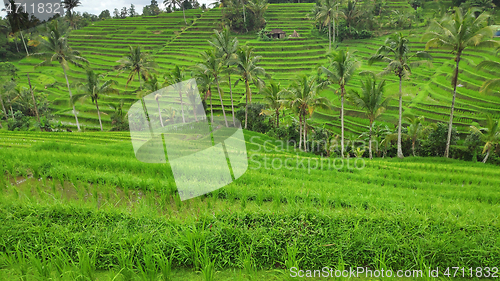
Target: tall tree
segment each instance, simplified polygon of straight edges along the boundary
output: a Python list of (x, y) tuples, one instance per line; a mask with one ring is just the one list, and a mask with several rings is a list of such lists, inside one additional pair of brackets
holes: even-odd
[[(369, 66), (376, 62), (383, 62), (387, 63), (387, 67), (380, 73), (383, 75), (393, 73), (399, 78), (399, 108), (398, 129), (397, 152), (397, 156), (400, 158), (404, 158), (401, 142), (402, 114), (402, 80), (409, 77), (411, 74), (411, 67), (417, 66), (428, 60), (432, 60), (432, 57), (426, 52), (421, 51), (411, 54), (409, 44), (410, 42), (408, 38), (401, 33), (394, 33), (393, 35), (388, 37), (385, 42), (369, 60)], [(413, 58), (418, 58), (418, 61), (410, 62)]]
[(486, 127), (480, 128), (475, 127), (477, 126), (471, 126), (471, 131), (478, 133), (481, 137), (481, 138), (485, 143), (484, 148), (482, 154), (486, 153), (482, 163), (486, 163), (491, 151), (500, 143), (500, 120), (494, 120), (491, 115), (487, 115), (486, 121), (487, 121)]
[[(22, 31), (24, 29), (30, 27), (30, 23), (29, 14), (24, 11), (24, 7), (16, 4), (15, 0), (9, 0), (6, 5), (7, 9), (2, 9), (2, 11), (7, 11), (7, 19), (11, 28), (11, 32), (15, 35), (18, 31), (20, 33), (21, 37), (27, 56), (30, 55), (28, 51)], [(16, 47), (17, 45), (17, 38), (16, 40)], [(18, 51), (19, 53), (19, 48)]]
[(373, 123), (378, 116), (383, 113), (387, 107), (390, 98), (385, 98), (384, 95), (385, 80), (382, 80), (377, 86), (376, 76), (373, 74), (367, 75), (368, 77), (361, 82), (361, 93), (351, 89), (348, 95), (348, 100), (360, 109), (364, 110), (369, 120), (369, 156), (371, 160), (373, 158), (372, 153), (372, 135)]
[[(66, 36), (63, 36), (59, 31), (57, 21), (53, 21), (49, 26), (49, 32), (46, 36), (46, 39), (42, 38), (40, 39), (42, 52), (33, 54), (35, 56), (44, 59), (44, 61), (34, 67), (43, 66), (50, 66), (54, 61), (59, 63), (62, 68), (65, 77), (70, 98), (70, 102), (72, 99), (72, 94), (67, 74), (67, 70), (69, 70), (69, 63), (79, 68), (83, 68), (85, 64), (90, 63), (86, 59), (82, 57), (78, 51), (74, 50), (68, 45)], [(74, 104), (71, 101), (74, 117), (75, 115), (76, 124), (79, 131), (80, 131), (80, 126)]]
[(182, 5), (182, 0), (164, 0), (164, 2), (163, 2), (165, 6), (173, 7), (174, 11), (175, 10), (177, 6), (178, 7), (182, 9), (183, 13), (184, 20), (186, 25), (187, 25), (187, 21), (185, 16), (185, 12), (184, 5)]
[(264, 15), (267, 10), (269, 6), (269, 4), (267, 0), (250, 0), (247, 5), (249, 9), (253, 12), (255, 19), (257, 22), (258, 26), (264, 26), (265, 22)]
[(262, 89), (263, 101), (268, 105), (271, 110), (263, 112), (269, 115), (274, 113), (276, 117), (276, 128), (279, 128), (279, 111), (284, 108), (287, 102), (287, 93), (288, 93), (287, 89), (282, 89), (280, 83), (276, 83), (272, 80), (266, 87)]
[(101, 132), (103, 129), (100, 111), (98, 101), (102, 96), (116, 91), (113, 87), (117, 83), (112, 80), (102, 80), (105, 75), (96, 73), (91, 69), (87, 69), (86, 74), (87, 75), (85, 84), (80, 83), (79, 86), (82, 92), (73, 96), (72, 100), (73, 104), (76, 100), (83, 100), (90, 97), (92, 101), (96, 106)]
[(200, 92), (204, 94), (204, 98), (202, 98), (206, 101), (209, 97), (210, 101), (211, 123), (213, 123), (213, 111), (211, 99), (211, 88), (213, 84), (213, 77), (210, 75), (204, 72), (204, 68), (203, 68), (198, 65), (196, 65), (193, 72), (193, 76), (194, 76), (196, 80), (197, 86)]
[(451, 83), (453, 89), (453, 93), (450, 116), (447, 140), (444, 157), (448, 159), (451, 139), (453, 116), (458, 82), (459, 66), (460, 61), (465, 49), (472, 47), (495, 47), (499, 45), (499, 41), (489, 40), (493, 35), (493, 29), (488, 23), (489, 14), (485, 12), (476, 17), (475, 14), (476, 9), (470, 9), (463, 13), (461, 9), (456, 7), (453, 15), (449, 15), (438, 21), (433, 21), (429, 30), (423, 35), (422, 40), (427, 40), (426, 49), (433, 47), (440, 47), (452, 50), (455, 56), (454, 60), (456, 64)]
[(218, 51), (218, 54), (223, 61), (226, 66), (226, 72), (228, 76), (228, 80), (230, 93), (231, 105), (233, 120), (233, 125), (236, 126), (233, 95), (232, 92), (231, 75), (233, 71), (231, 67), (235, 62), (236, 52), (238, 48), (239, 43), (236, 37), (231, 38), (229, 29), (227, 26), (220, 32), (214, 29), (214, 34), (209, 42), (211, 46), (215, 47)]
[(202, 62), (198, 64), (199, 68), (203, 73), (208, 74), (213, 77), (215, 83), (217, 87), (218, 92), (222, 110), (225, 122), (226, 127), (228, 127), (227, 117), (226, 116), (222, 96), (220, 85), (220, 75), (225, 65), (224, 61), (217, 56), (217, 52), (215, 48), (214, 49), (210, 49), (201, 53), (202, 58)]
[(337, 19), (338, 15), (343, 14), (340, 10), (340, 13), (338, 9), (341, 3), (336, 0), (321, 0), (317, 8), (312, 11), (315, 13), (315, 18), (314, 16), (315, 21), (319, 23), (323, 26), (328, 26), (329, 42), (329, 51), (331, 51), (331, 47), (332, 43), (335, 43), (335, 20)]
[(289, 88), (290, 98), (290, 106), (299, 116), (299, 133), (301, 137), (299, 141), (299, 149), (303, 139), (304, 151), (307, 151), (307, 140), (306, 136), (307, 124), (307, 117), (312, 115), (315, 109), (319, 108), (326, 109), (330, 109), (330, 102), (327, 98), (319, 96), (319, 92), (324, 89), (327, 83), (321, 83), (314, 77), (309, 77), (306, 75), (302, 75), (295, 81), (292, 84)]
[(73, 13), (72, 13), (74, 9), (75, 8), (81, 5), (81, 1), (79, 0), (63, 0), (62, 2), (63, 6), (66, 10), (68, 14), (68, 17), (74, 28), (74, 20)]
[(344, 156), (344, 100), (346, 92), (345, 88), (347, 84), (353, 76), (355, 71), (360, 67), (361, 63), (353, 57), (352, 52), (341, 50), (340, 51), (329, 54), (329, 61), (326, 67), (320, 67), (320, 71), (326, 75), (330, 83), (339, 85), (340, 89), (341, 101), (341, 109), (340, 113), (341, 121), (341, 151), (342, 159)]
[[(125, 57), (116, 62), (120, 64), (114, 67), (121, 73), (127, 70), (129, 73), (126, 84), (126, 88), (134, 78), (137, 74), (138, 79), (140, 92), (142, 92), (141, 76), (145, 81), (149, 79), (152, 73), (156, 72), (155, 68), (157, 67), (156, 63), (151, 59), (147, 53), (142, 52), (140, 46), (133, 47), (129, 45), (129, 54)], [(143, 96), (140, 98), (146, 118), (147, 119), (150, 131), (152, 134), (152, 129), (149, 116), (147, 110)]]
[(258, 76), (266, 76), (265, 70), (257, 65), (261, 58), (261, 56), (255, 56), (253, 52), (253, 47), (243, 46), (238, 49), (236, 53), (236, 57), (235, 61), (237, 68), (237, 72), (240, 76), (239, 80), (236, 81), (235, 86), (242, 80), (245, 84), (245, 95), (246, 99), (245, 110), (245, 129), (247, 128), (248, 116), (248, 105), (252, 100), (252, 93), (250, 87), (250, 83), (253, 83), (259, 90), (263, 84), (263, 80)]
[(183, 69), (181, 69), (176, 65), (173, 71), (172, 71), (165, 76), (165, 84), (163, 85), (171, 85), (178, 91), (180, 100), (182, 119), (184, 124), (185, 122), (184, 106), (183, 97), (183, 90), (184, 90), (181, 83), (185, 80), (186, 80), (186, 76), (187, 76)]

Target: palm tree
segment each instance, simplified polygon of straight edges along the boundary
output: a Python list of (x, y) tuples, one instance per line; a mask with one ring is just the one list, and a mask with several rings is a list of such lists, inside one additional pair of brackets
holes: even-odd
[(470, 9), (464, 14), (461, 9), (456, 7), (453, 15), (444, 18), (438, 22), (434, 20), (429, 30), (423, 35), (422, 40), (427, 40), (426, 49), (433, 47), (441, 47), (451, 49), (455, 55), (454, 60), (456, 64), (451, 83), (453, 87), (453, 92), (448, 133), (446, 147), (444, 157), (448, 158), (450, 145), (454, 110), (458, 80), (459, 68), (460, 61), (465, 49), (471, 47), (491, 47), (498, 46), (499, 43), (493, 40), (487, 40), (493, 36), (493, 27), (487, 26), (489, 15), (485, 12), (476, 17), (475, 10)]
[[(316, 22), (320, 22), (321, 25), (324, 26), (328, 25), (329, 43), (329, 51), (331, 51), (332, 42), (335, 43), (335, 20), (342, 12), (338, 12), (338, 8), (341, 4), (335, 0), (323, 0), (319, 3), (319, 7), (317, 9), (313, 9), (313, 13), (316, 13), (314, 18)], [(332, 33), (333, 35), (333, 41), (332, 38)], [(333, 21), (333, 26), (331, 25)]]
[(103, 81), (101, 80), (104, 76), (103, 74), (99, 74), (95, 73), (92, 69), (87, 69), (86, 74), (87, 75), (85, 84), (79, 83), (79, 86), (83, 93), (74, 95), (72, 99), (72, 104), (77, 100), (83, 100), (90, 97), (92, 101), (96, 106), (101, 132), (103, 129), (99, 107), (98, 101), (102, 96), (116, 91), (113, 87), (117, 83), (112, 80), (107, 80)]
[(366, 79), (361, 82), (361, 94), (356, 91), (351, 90), (348, 95), (348, 100), (353, 104), (359, 108), (365, 111), (370, 123), (369, 128), (370, 133), (369, 136), (369, 156), (371, 160), (373, 158), (372, 153), (372, 142), (371, 144), (372, 135), (373, 123), (378, 116), (383, 113), (387, 107), (390, 98), (386, 98), (382, 95), (384, 95), (385, 80), (383, 80), (377, 85), (376, 78), (374, 74), (370, 74)]
[(228, 77), (229, 89), (230, 93), (231, 105), (233, 120), (233, 125), (236, 126), (235, 117), (234, 104), (232, 92), (231, 77), (232, 72), (230, 66), (234, 63), (234, 59), (239, 43), (236, 37), (231, 39), (229, 29), (227, 26), (220, 32), (214, 29), (214, 34), (211, 41), (208, 42), (218, 50), (221, 59), (223, 59), (226, 66)]
[[(480, 89), (480, 92), (487, 92), (494, 89), (500, 88), (500, 78), (495, 78), (484, 82)], [(500, 70), (500, 63), (496, 61), (491, 61), (487, 60), (489, 61), (483, 61), (477, 65), (477, 69), (487, 69), (492, 71), (496, 71), (498, 73)], [(499, 52), (500, 54), (500, 49)]]
[(330, 107), (330, 102), (327, 98), (319, 96), (319, 92), (328, 84), (324, 83), (320, 83), (315, 77), (307, 77), (307, 75), (303, 75), (293, 82), (289, 89), (290, 97), (290, 106), (299, 116), (299, 133), (301, 136), (299, 142), (299, 147), (300, 149), (303, 139), (304, 147), (304, 151), (307, 151), (306, 141), (307, 117), (312, 115), (316, 108), (329, 109)]
[[(383, 75), (393, 73), (399, 78), (399, 108), (398, 129), (397, 156), (400, 158), (404, 158), (401, 142), (402, 104), (402, 82), (403, 78), (408, 78), (411, 74), (411, 67), (420, 65), (422, 63), (426, 60), (431, 60), (432, 58), (427, 52), (419, 51), (412, 55), (411, 56), (409, 45), (409, 39), (401, 33), (394, 33), (393, 35), (388, 37), (385, 42), (369, 60), (369, 66), (376, 62), (383, 62), (387, 63), (387, 67), (380, 73)], [(421, 60), (410, 63), (411, 58), (419, 58)]]
[(483, 128), (478, 128), (475, 126), (471, 126), (471, 131), (478, 133), (482, 139), (485, 143), (484, 148), (482, 154), (486, 153), (484, 160), (483, 158), (483, 163), (486, 163), (490, 153), (493, 148), (500, 143), (500, 120), (495, 120), (488, 114), (486, 119), (487, 123), (487, 126)]
[(81, 1), (79, 0), (63, 0), (62, 2), (63, 6), (67, 11), (69, 19), (74, 27), (72, 10), (77, 7), (81, 5)]
[(434, 124), (428, 125), (423, 121), (425, 120), (424, 116), (417, 117), (409, 114), (405, 116), (405, 117), (410, 124), (407, 128), (407, 133), (412, 142), (412, 150), (413, 156), (416, 156), (415, 152), (415, 148), (416, 142), (418, 138), (422, 138), (429, 132), (431, 128), (435, 128), (437, 126)]
[(183, 85), (181, 84), (185, 79), (186, 81), (186, 74), (183, 69), (181, 69), (176, 65), (173, 71), (172, 71), (168, 74), (165, 77), (165, 81), (164, 85), (171, 85), (178, 91), (180, 100), (181, 108), (181, 112), (183, 123), (186, 123), (185, 119), (183, 99), (182, 98)]
[(346, 93), (345, 87), (352, 77), (356, 69), (360, 67), (361, 63), (356, 60), (352, 55), (352, 52), (342, 50), (329, 54), (329, 62), (327, 67), (322, 66), (319, 70), (327, 76), (328, 80), (331, 84), (337, 84), (340, 86), (341, 104), (341, 109), (340, 113), (341, 119), (341, 151), (342, 159), (344, 156), (344, 97)]
[(263, 94), (263, 101), (268, 104), (271, 111), (263, 113), (272, 114), (273, 112), (276, 116), (276, 127), (279, 128), (279, 111), (285, 107), (287, 90), (285, 89), (281, 89), (280, 83), (276, 84), (273, 80), (260, 92)]
[(250, 83), (252, 83), (259, 89), (262, 87), (263, 83), (262, 79), (258, 76), (266, 75), (265, 70), (261, 67), (257, 66), (257, 64), (260, 60), (262, 56), (254, 56), (253, 47), (243, 46), (238, 49), (236, 53), (236, 57), (235, 62), (237, 67), (237, 71), (240, 76), (240, 79), (236, 81), (235, 86), (237, 85), (239, 81), (243, 81), (245, 84), (246, 93), (245, 95), (246, 99), (245, 110), (245, 129), (247, 128), (248, 116), (248, 105), (252, 100), (252, 93), (250, 87)]
[[(12, 34), (20, 33), (21, 37), (27, 56), (30, 55), (27, 48), (22, 31), (25, 28), (29, 27), (30, 23), (29, 16), (28, 12), (24, 12), (24, 6), (16, 5), (15, 0), (9, 0), (7, 5), (10, 5), (11, 11), (7, 13), (7, 17), (11, 30)], [(6, 9), (2, 9), (2, 11), (6, 11)], [(17, 46), (17, 38), (15, 41)], [(19, 48), (18, 51), (19, 53)]]
[(353, 1), (349, 0), (346, 7), (341, 15), (345, 19), (347, 24), (349, 28), (350, 31), (352, 27), (352, 26), (359, 22), (364, 12), (360, 10), (358, 4), (357, 6), (358, 1), (357, 0), (353, 0)]
[(211, 123), (213, 123), (213, 111), (211, 99), (211, 86), (212, 86), (214, 81), (212, 76), (204, 72), (204, 69), (199, 67), (200, 66), (196, 66), (193, 72), (193, 76), (194, 76), (196, 80), (197, 86), (200, 92), (204, 94), (204, 100), (206, 101), (207, 98), (210, 98)]
[(224, 66), (224, 61), (217, 57), (216, 49), (210, 49), (201, 53), (202, 58), (202, 62), (198, 64), (199, 68), (203, 73), (208, 74), (212, 76), (217, 86), (218, 91), (221, 105), (225, 122), (226, 128), (228, 125), (221, 93), (220, 85), (219, 76), (222, 71), (222, 67)]
[(250, 0), (247, 5), (249, 9), (253, 12), (254, 15), (256, 20), (261, 21), (260, 26), (266, 25), (265, 24), (264, 15), (269, 6), (269, 4), (267, 0)]
[(169, 6), (174, 8), (175, 10), (176, 6), (179, 6), (179, 8), (182, 8), (184, 20), (186, 25), (187, 25), (187, 23), (185, 15), (185, 11), (184, 6), (181, 0), (164, 0), (164, 2), (163, 2), (165, 6)]
[[(53, 23), (49, 25), (49, 34), (47, 35), (47, 39), (42, 38), (40, 41), (41, 43), (41, 48), (44, 52), (32, 54), (34, 56), (44, 58), (44, 61), (36, 66), (34, 67), (43, 66), (50, 66), (55, 61), (59, 63), (62, 67), (67, 84), (68, 92), (69, 90), (70, 102), (72, 99), (72, 94), (68, 79), (67, 72), (70, 63), (79, 68), (83, 68), (84, 64), (88, 64), (88, 60), (82, 57), (79, 52), (69, 47), (67, 42), (67, 38), (59, 33), (57, 21), (53, 21)], [(71, 103), (78, 130), (80, 131), (80, 126), (74, 104)]]
[[(136, 74), (138, 78), (140, 92), (142, 92), (141, 76), (146, 82), (150, 77), (151, 73), (156, 72), (155, 69), (156, 65), (153, 60), (151, 60), (148, 54), (142, 52), (140, 46), (133, 47), (129, 46), (130, 53), (125, 57), (116, 62), (120, 64), (114, 67), (121, 73), (125, 71), (129, 71), (129, 73), (126, 84), (127, 89), (129, 83), (134, 79)], [(140, 98), (143, 108), (151, 134), (153, 133), (148, 112), (145, 103), (144, 98), (142, 95)]]

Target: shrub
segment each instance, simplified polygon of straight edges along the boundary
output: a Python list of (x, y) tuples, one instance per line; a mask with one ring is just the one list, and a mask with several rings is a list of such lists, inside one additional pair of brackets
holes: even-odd
[(26, 116), (19, 110), (14, 113), (14, 119), (10, 118), (7, 123), (8, 129), (8, 130), (13, 131), (23, 131), (28, 130), (30, 126), (30, 122), (29, 117)]
[[(438, 123), (436, 128), (431, 131), (427, 139), (422, 142), (422, 156), (440, 156), (444, 155), (444, 151), (445, 151), (448, 133), (448, 124), (440, 122)], [(452, 127), (451, 145), (455, 145), (458, 139), (459, 139), (456, 127)]]
[[(261, 113), (263, 109), (266, 109), (266, 105), (257, 103), (253, 103), (248, 105), (248, 120), (247, 129), (253, 131), (262, 133), (266, 133), (272, 126), (269, 121), (266, 121), (266, 116)], [(245, 118), (245, 107), (240, 107), (235, 114), (237, 119), (241, 120), (242, 125), (244, 126)]]

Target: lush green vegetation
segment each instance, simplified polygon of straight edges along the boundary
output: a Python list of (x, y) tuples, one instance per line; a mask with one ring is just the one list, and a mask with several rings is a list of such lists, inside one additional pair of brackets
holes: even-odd
[[(127, 133), (34, 133), (1, 131), (0, 135), (2, 164), (1, 225), (1, 272), (10, 276), (25, 274), (29, 276), (59, 276), (58, 266), (63, 266), (62, 275), (83, 274), (89, 277), (102, 270), (118, 275), (160, 274), (164, 267), (159, 262), (170, 256), (173, 268), (206, 271), (210, 260), (216, 269), (236, 269), (243, 277), (250, 271), (280, 269), (295, 263), (305, 268), (352, 266), (399, 269), (457, 265), (469, 267), (498, 265), (500, 254), (498, 215), (500, 172), (496, 167), (439, 158), (413, 158), (404, 161), (393, 159), (367, 161), (363, 170), (355, 168), (353, 158), (341, 168), (339, 163), (314, 167), (319, 157), (288, 149), (280, 150), (280, 142), (250, 131), (245, 132), (250, 159), (248, 172), (237, 181), (205, 196), (182, 202), (178, 199), (168, 164), (147, 164), (136, 161)], [(287, 168), (274, 169), (270, 167), (288, 158)], [(62, 264), (47, 261), (52, 257), (61, 260)], [(357, 161), (357, 167), (363, 167), (362, 161)]]

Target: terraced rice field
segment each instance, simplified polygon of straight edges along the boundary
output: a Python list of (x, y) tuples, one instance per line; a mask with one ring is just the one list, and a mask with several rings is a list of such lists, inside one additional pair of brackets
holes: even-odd
[[(107, 280), (129, 276), (142, 280), (166, 274), (159, 263), (165, 255), (172, 258), (175, 280), (202, 280), (202, 275), (193, 272), (204, 268), (206, 252), (217, 270), (214, 280), (250, 280), (288, 280), (284, 269), (295, 265), (305, 269), (317, 269), (327, 266), (335, 269), (360, 266), (375, 269), (422, 269), (457, 266), (466, 267), (495, 267), (500, 263), (499, 217), (500, 209), (500, 171), (494, 166), (436, 158), (384, 159), (328, 163), (316, 156), (281, 147), (280, 142), (256, 133), (245, 131), (250, 166), (246, 173), (236, 181), (207, 195), (180, 202), (168, 164), (147, 164), (136, 161), (128, 133), (37, 133), (0, 131), (0, 215), (2, 222), (0, 229), (0, 261), (0, 275), (10, 280), (24, 275), (28, 280), (82, 275)], [(64, 260), (61, 273), (53, 260)]]
[[(104, 98), (102, 108), (105, 114), (111, 114), (111, 109), (105, 104), (116, 103), (122, 99), (126, 101), (126, 108), (137, 99), (135, 92), (138, 87), (137, 81), (132, 82), (129, 87), (125, 87), (125, 74), (117, 76), (113, 69), (117, 60), (126, 54), (128, 45), (140, 45), (152, 53), (159, 65), (161, 73), (173, 69), (174, 65), (189, 67), (199, 62), (199, 53), (206, 49), (214, 28), (218, 28), (221, 9), (213, 9), (208, 11), (192, 10), (187, 11), (188, 25), (185, 25), (181, 13), (173, 13), (155, 17), (116, 19), (98, 22), (93, 25), (71, 33), (70, 43), (73, 48), (82, 52), (91, 62), (92, 67), (104, 72), (109, 72), (109, 78), (115, 78), (119, 83), (120, 94)], [(295, 30), (300, 34), (300, 38), (267, 42), (257, 40), (255, 34), (235, 35), (241, 43), (255, 47), (256, 53), (262, 56), (261, 66), (265, 68), (272, 78), (285, 86), (289, 85), (296, 75), (312, 73), (313, 69), (326, 62), (325, 54), (329, 45), (325, 38), (316, 38), (310, 34), (314, 23), (306, 18), (313, 4), (271, 4), (265, 17), (269, 28), (282, 28), (289, 35)], [(403, 83), (403, 105), (405, 111), (424, 116), (432, 122), (448, 121), (449, 109), (451, 102), (451, 73), (453, 65), (452, 56), (448, 51), (434, 49), (429, 52), (434, 56), (433, 67), (423, 66), (414, 69), (410, 80)], [(466, 133), (470, 124), (484, 121), (484, 113), (489, 113), (496, 117), (500, 116), (500, 95), (496, 93), (488, 95), (478, 94), (478, 89), (485, 80), (496, 76), (496, 72), (478, 71), (474, 67), (481, 61), (487, 59), (498, 60), (498, 56), (489, 50), (466, 50), (462, 61), (459, 82), (462, 86), (458, 90), (457, 109), (454, 121), (460, 133)], [(18, 63), (23, 72), (33, 72), (34, 83), (38, 89), (49, 93), (53, 108), (65, 123), (70, 124), (74, 122), (67, 100), (67, 91), (60, 66), (32, 70), (37, 59), (27, 58)], [(385, 40), (385, 35), (371, 39), (343, 41), (338, 47), (357, 51), (357, 56), (364, 64), (360, 70), (380, 71), (385, 65), (379, 64), (368, 67), (366, 61)], [(318, 111), (311, 120), (318, 123), (327, 123), (333, 131), (340, 132), (339, 111), (340, 102), (338, 95), (332, 90), (323, 92), (335, 105), (334, 110)], [(348, 105), (346, 112), (346, 124), (348, 133), (358, 134), (366, 130), (367, 124), (362, 113)], [(89, 103), (77, 104), (80, 118), (88, 129), (97, 128), (98, 122), (94, 106)], [(394, 128), (397, 112), (397, 104), (394, 100), (380, 120)], [(414, 29), (411, 47), (413, 51), (423, 50), (426, 42), (420, 42), (421, 35), (426, 31), (424, 27)], [(398, 85), (395, 77), (388, 76), (387, 95), (397, 95)], [(234, 89), (236, 106), (244, 105), (244, 88), (239, 86)], [(411, 8), (408, 3), (399, 1), (390, 1), (387, 6), (404, 11)], [(70, 72), (71, 82), (81, 81), (84, 77), (83, 70), (73, 68)], [(348, 88), (359, 88), (359, 77), (356, 76)], [(229, 94), (223, 97), (227, 113), (230, 108)], [(110, 120), (105, 115), (103, 119), (105, 127), (110, 127)], [(255, 102), (260, 102), (260, 97), (257, 93), (254, 97)], [(220, 114), (220, 106), (215, 105), (215, 110)], [(228, 92), (227, 84), (224, 89)]]

